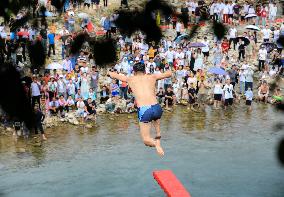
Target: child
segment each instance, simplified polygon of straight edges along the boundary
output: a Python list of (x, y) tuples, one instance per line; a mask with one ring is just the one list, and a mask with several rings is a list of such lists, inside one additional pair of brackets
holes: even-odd
[(192, 107), (195, 102), (195, 98), (196, 90), (193, 85), (193, 83), (190, 83), (189, 90), (188, 88), (189, 101), (189, 105), (188, 109), (192, 109)]
[(253, 93), (250, 86), (249, 88), (248, 86), (248, 89), (245, 93), (246, 100), (246, 104), (248, 107), (248, 111), (252, 111), (252, 107), (251, 106), (253, 97)]
[(186, 83), (184, 83), (181, 90), (181, 103), (187, 104), (188, 99), (189, 99), (187, 86)]

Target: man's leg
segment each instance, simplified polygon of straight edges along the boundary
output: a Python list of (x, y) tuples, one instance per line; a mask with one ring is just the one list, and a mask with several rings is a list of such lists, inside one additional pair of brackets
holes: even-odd
[(154, 147), (156, 146), (156, 142), (152, 137), (151, 139), (150, 133), (151, 127), (151, 123), (147, 123), (139, 122), (140, 129), (140, 133), (143, 141), (146, 146)]
[(155, 126), (157, 132), (157, 136), (158, 138), (156, 140), (152, 138), (151, 139), (150, 133), (151, 127), (151, 123), (144, 123), (140, 122), (139, 124), (140, 126), (140, 130), (141, 136), (145, 145), (148, 146), (152, 147), (156, 147), (157, 153), (162, 156), (164, 155), (164, 152), (160, 144), (160, 136), (158, 136), (158, 133), (160, 133), (160, 126), (159, 122), (157, 122), (158, 120), (154, 122), (154, 126)]
[(53, 55), (55, 55), (55, 44), (53, 44), (52, 47), (53, 51)]

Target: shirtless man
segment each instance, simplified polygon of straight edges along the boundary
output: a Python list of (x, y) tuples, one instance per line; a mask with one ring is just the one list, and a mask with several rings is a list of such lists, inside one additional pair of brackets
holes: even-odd
[(269, 87), (266, 81), (264, 81), (261, 85), (258, 90), (258, 100), (261, 101), (265, 101), (263, 102), (267, 103), (268, 96), (269, 94)]
[[(115, 72), (108, 72), (108, 75), (112, 78), (117, 79), (121, 81), (127, 82), (133, 93), (137, 103), (139, 123), (141, 136), (144, 143), (147, 146), (156, 148), (157, 152), (160, 156), (164, 156), (164, 152), (161, 146), (160, 141), (161, 137), (160, 124), (160, 120), (163, 112), (161, 106), (158, 104), (155, 93), (156, 85), (156, 81), (161, 79), (168, 78), (172, 76), (172, 71), (167, 71), (163, 73), (148, 75), (146, 75), (145, 70), (145, 65), (141, 63), (136, 63), (133, 67), (135, 75), (128, 77), (124, 75), (118, 74)], [(156, 132), (156, 136), (154, 140), (150, 134), (151, 126), (152, 122)]]

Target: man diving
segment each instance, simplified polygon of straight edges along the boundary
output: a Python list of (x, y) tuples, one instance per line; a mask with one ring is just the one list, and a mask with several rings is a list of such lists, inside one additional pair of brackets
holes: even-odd
[[(108, 75), (112, 78), (114, 78), (124, 82), (127, 82), (133, 93), (137, 104), (138, 110), (138, 114), (140, 130), (141, 136), (145, 145), (151, 147), (155, 147), (159, 155), (162, 156), (164, 155), (164, 152), (160, 142), (161, 136), (160, 125), (160, 121), (163, 111), (161, 107), (158, 103), (156, 97), (155, 91), (156, 87), (156, 81), (161, 79), (168, 78), (172, 76), (172, 71), (167, 71), (163, 73), (147, 75), (145, 71), (145, 65), (141, 63), (138, 63), (133, 66), (134, 76), (130, 76), (128, 77), (124, 75), (119, 74), (115, 72), (108, 72)], [(150, 134), (152, 123), (156, 131), (156, 136), (154, 140)]]

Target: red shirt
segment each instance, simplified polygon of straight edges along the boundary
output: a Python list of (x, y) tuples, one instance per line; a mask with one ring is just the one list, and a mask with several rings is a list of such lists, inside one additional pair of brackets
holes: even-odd
[(226, 40), (224, 43), (223, 41), (221, 45), (223, 52), (227, 52), (229, 48), (229, 44)]
[(265, 18), (266, 16), (267, 18), (267, 13), (265, 9), (262, 9), (261, 12), (261, 17)]

